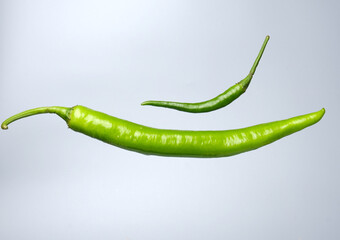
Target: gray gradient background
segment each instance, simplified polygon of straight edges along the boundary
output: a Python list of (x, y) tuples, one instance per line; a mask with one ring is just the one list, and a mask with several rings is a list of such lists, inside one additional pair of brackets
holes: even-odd
[[(180, 239), (340, 239), (340, 219), (339, 108), (340, 2), (335, 0), (317, 1), (242, 1), (165, 1), (161, 0), (135, 1), (83, 1), (1, 0), (0, 8), (0, 120), (25, 109), (51, 105), (71, 106), (81, 104), (135, 122), (155, 127), (181, 129), (232, 129), (292, 117), (326, 108), (326, 115), (318, 124), (258, 150), (227, 158), (209, 159), (171, 158), (143, 155), (116, 148), (67, 129), (65, 123), (56, 116), (42, 115), (25, 119), (12, 124), (7, 131), (0, 131), (0, 239)], [(139, 105), (143, 100), (154, 99), (197, 101), (212, 98), (247, 75), (267, 33), (272, 36), (248, 91), (230, 106), (211, 113), (197, 115)]]

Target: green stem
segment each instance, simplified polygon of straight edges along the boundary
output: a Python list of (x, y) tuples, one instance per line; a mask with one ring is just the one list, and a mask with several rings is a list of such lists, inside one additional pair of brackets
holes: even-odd
[(254, 75), (255, 72), (260, 60), (262, 56), (268, 41), (269, 41), (270, 37), (268, 34), (265, 39), (258, 55), (250, 71), (250, 74), (253, 75)]
[(17, 114), (7, 119), (1, 124), (1, 128), (4, 129), (8, 129), (8, 124), (22, 118), (28, 117), (34, 115), (46, 113), (54, 113), (58, 115), (66, 121), (70, 120), (68, 116), (71, 109), (72, 108), (61, 107), (57, 106), (54, 106), (50, 107), (41, 107), (28, 110), (25, 111)]
[(269, 35), (267, 35), (263, 43), (259, 53), (258, 54), (257, 58), (256, 58), (254, 63), (248, 75), (242, 80), (238, 83), (238, 84), (242, 86), (244, 92), (247, 89), (252, 79), (258, 65), (262, 56), (268, 41), (269, 41), (270, 38)]

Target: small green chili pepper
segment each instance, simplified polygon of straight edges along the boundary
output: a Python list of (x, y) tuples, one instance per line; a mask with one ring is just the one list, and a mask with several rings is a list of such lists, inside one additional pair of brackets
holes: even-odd
[(70, 128), (76, 131), (121, 148), (149, 155), (173, 156), (184, 157), (221, 157), (234, 155), (259, 148), (316, 123), (324, 116), (325, 109), (312, 113), (295, 117), (289, 119), (262, 124), (240, 129), (220, 131), (204, 131), (172, 130), (158, 129), (145, 126), (124, 120), (81, 106), (76, 106), (72, 108), (60, 107), (44, 107), (28, 110), (13, 116), (4, 121), (1, 126), (2, 129), (8, 129), (7, 125), (16, 120), (33, 115), (45, 113), (55, 113), (65, 120)]
[(221, 94), (209, 100), (201, 102), (195, 103), (189, 103), (166, 101), (161, 101), (151, 100), (143, 102), (141, 105), (150, 105), (158, 107), (162, 107), (174, 109), (181, 111), (187, 112), (196, 113), (208, 112), (216, 110), (228, 105), (242, 95), (247, 89), (250, 83), (262, 56), (268, 41), (270, 37), (267, 35), (258, 55), (248, 75), (242, 80), (231, 87)]

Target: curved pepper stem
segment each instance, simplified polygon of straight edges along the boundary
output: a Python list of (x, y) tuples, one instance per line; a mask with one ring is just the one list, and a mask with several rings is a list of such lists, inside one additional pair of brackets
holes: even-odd
[(248, 87), (251, 81), (253, 76), (255, 73), (257, 67), (263, 54), (267, 44), (271, 36), (267, 35), (258, 54), (252, 67), (248, 75), (242, 80), (237, 84), (240, 84), (244, 90), (245, 91)]
[(270, 37), (268, 34), (265, 39), (258, 55), (250, 71), (250, 74), (253, 75), (254, 75), (255, 72), (260, 60), (262, 56), (268, 41), (269, 41)]
[(27, 117), (34, 115), (48, 113), (54, 113), (58, 115), (66, 121), (70, 120), (68, 116), (71, 109), (71, 108), (57, 106), (53, 106), (51, 107), (41, 107), (28, 110), (24, 111), (13, 116), (7, 119), (1, 124), (1, 128), (4, 129), (8, 129), (8, 124), (9, 124), (19, 119)]

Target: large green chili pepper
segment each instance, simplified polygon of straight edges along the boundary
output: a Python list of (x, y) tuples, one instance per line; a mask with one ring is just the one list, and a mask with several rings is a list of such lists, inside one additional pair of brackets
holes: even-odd
[(174, 109), (181, 111), (196, 113), (208, 112), (213, 111), (228, 105), (239, 97), (245, 92), (249, 85), (255, 72), (266, 46), (270, 36), (266, 36), (266, 37), (258, 55), (248, 75), (242, 80), (231, 87), (221, 94), (209, 100), (201, 102), (195, 103), (188, 103), (168, 101), (161, 101), (151, 100), (143, 102), (141, 105), (149, 105)]
[(263, 146), (271, 143), (281, 138), (301, 130), (318, 122), (325, 113), (324, 108), (316, 112), (287, 119), (235, 130), (215, 131), (166, 130), (153, 128), (141, 125), (124, 120), (81, 106), (76, 106), (72, 108), (58, 107), (44, 107), (28, 110), (13, 116), (4, 121), (1, 126), (2, 129), (8, 129), (7, 125), (15, 120), (37, 114), (48, 113), (55, 113), (65, 120), (70, 128), (76, 131), (98, 139), (110, 144), (129, 150), (149, 155), (175, 156), (182, 157), (220, 157), (229, 156), (256, 149)]

